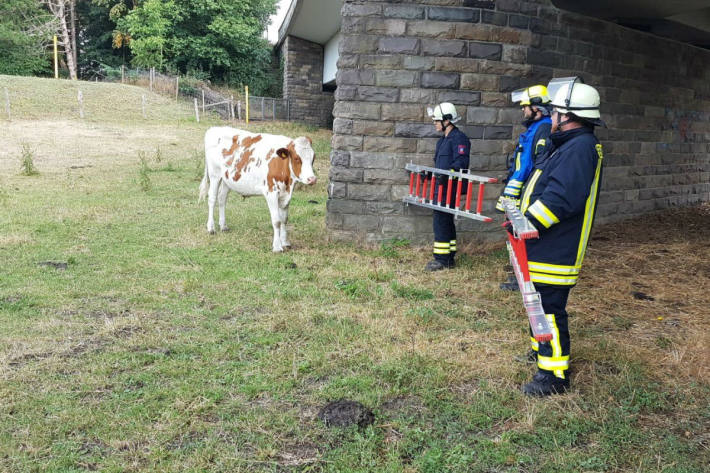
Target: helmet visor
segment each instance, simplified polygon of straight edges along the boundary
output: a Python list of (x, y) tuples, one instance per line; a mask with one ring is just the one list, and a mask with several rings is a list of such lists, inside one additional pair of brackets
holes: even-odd
[[(561, 89), (567, 86), (568, 88), (568, 96), (571, 95), (573, 84), (577, 81), (582, 82), (578, 77), (564, 77), (562, 78), (558, 78), (552, 79), (549, 83), (547, 87), (548, 91), (548, 95), (554, 102), (554, 98), (557, 96), (557, 92)], [(553, 103), (553, 105), (558, 106), (565, 106), (565, 103)]]
[(511, 95), (511, 99), (513, 103), (524, 102), (528, 102), (529, 104), (529, 97), (528, 92), (526, 88), (522, 88), (524, 89), (519, 89), (512, 92)]
[(428, 116), (432, 118), (434, 117), (434, 108), (430, 106), (426, 108), (426, 111)]

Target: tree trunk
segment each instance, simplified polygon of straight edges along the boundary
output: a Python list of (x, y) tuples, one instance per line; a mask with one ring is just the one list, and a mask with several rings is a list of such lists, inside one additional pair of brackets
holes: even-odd
[(61, 42), (63, 46), (69, 71), (70, 77), (73, 81), (77, 79), (77, 69), (75, 51), (73, 46), (74, 40), (70, 31), (70, 21), (67, 17), (66, 5), (68, 0), (41, 0), (46, 4), (50, 11), (59, 23), (60, 27)]
[[(75, 69), (79, 68), (78, 67), (78, 57), (77, 44), (76, 21), (75, 11), (76, 5), (76, 0), (70, 0), (70, 5), (71, 27), (72, 49), (73, 56), (74, 60)], [(79, 75), (78, 74), (78, 70), (74, 71)]]

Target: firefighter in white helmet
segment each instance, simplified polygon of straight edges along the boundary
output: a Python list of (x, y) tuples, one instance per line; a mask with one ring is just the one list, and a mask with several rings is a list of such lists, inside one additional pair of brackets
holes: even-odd
[[(443, 132), (444, 136), (437, 142), (434, 160), (435, 168), (454, 171), (467, 170), (469, 166), (470, 148), (470, 142), (467, 136), (453, 124), (461, 120), (453, 104), (445, 102), (427, 110), (428, 114), (433, 120), (437, 132)], [(433, 250), (433, 258), (424, 268), (428, 271), (435, 271), (455, 267), (454, 259), (457, 249), (456, 231), (453, 214), (444, 212), (434, 211), (433, 216), (434, 245)], [(445, 176), (441, 176), (439, 180), (446, 193)], [(434, 200), (438, 199), (438, 184)]]
[[(520, 195), (522, 187), (532, 170), (535, 163), (543, 154), (548, 145), (551, 126), (550, 111), (550, 99), (546, 85), (534, 85), (532, 86), (514, 91), (511, 95), (512, 102), (519, 103), (523, 114), (523, 124), (526, 130), (520, 135), (510, 163), (508, 163), (508, 174), (504, 182), (506, 184), (497, 202), (496, 209), (503, 212), (502, 199), (510, 199), (519, 204)], [(515, 276), (511, 272), (505, 282), (500, 284), (500, 289), (515, 291), (519, 290)]]
[(575, 77), (552, 80), (548, 86), (552, 101), (550, 147), (538, 163), (522, 189), (520, 210), (539, 231), (539, 238), (526, 240), (528, 264), (531, 279), (541, 296), (543, 308), (553, 330), (551, 342), (539, 343), (532, 339), (532, 347), (537, 353), (538, 371), (530, 382), (521, 387), (527, 395), (542, 396), (564, 392), (569, 388), (570, 340), (566, 307), (569, 291), (577, 282), (591, 231), (601, 183), (603, 154), (602, 147), (594, 133), (595, 126), (605, 126), (599, 115), (600, 97), (596, 90)]

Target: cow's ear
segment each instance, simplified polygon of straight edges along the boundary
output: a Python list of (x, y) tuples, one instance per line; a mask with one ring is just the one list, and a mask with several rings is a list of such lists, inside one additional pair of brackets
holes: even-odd
[(289, 152), (287, 148), (281, 148), (277, 150), (277, 156), (278, 156), (283, 159), (287, 159), (289, 156)]
[(310, 137), (306, 136), (305, 138), (307, 139), (310, 145), (312, 145), (312, 139)]

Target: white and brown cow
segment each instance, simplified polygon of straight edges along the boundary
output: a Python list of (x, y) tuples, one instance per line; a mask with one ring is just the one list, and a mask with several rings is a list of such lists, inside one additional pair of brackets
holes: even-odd
[(229, 190), (233, 190), (245, 197), (259, 195), (264, 195), (268, 206), (274, 231), (273, 242), (273, 252), (280, 252), (290, 245), (287, 236), (288, 207), (295, 186), (298, 181), (312, 186), (316, 181), (313, 169), (314, 152), (310, 138), (300, 137), (293, 139), (284, 136), (265, 134), (257, 134), (229, 127), (214, 127), (207, 130), (205, 137), (205, 174), (200, 186), (200, 201), (208, 194), (208, 213), (207, 229), (210, 234), (215, 232), (213, 215), (215, 203), (219, 198), (219, 224), (222, 231), (228, 230), (225, 223), (225, 207)]

